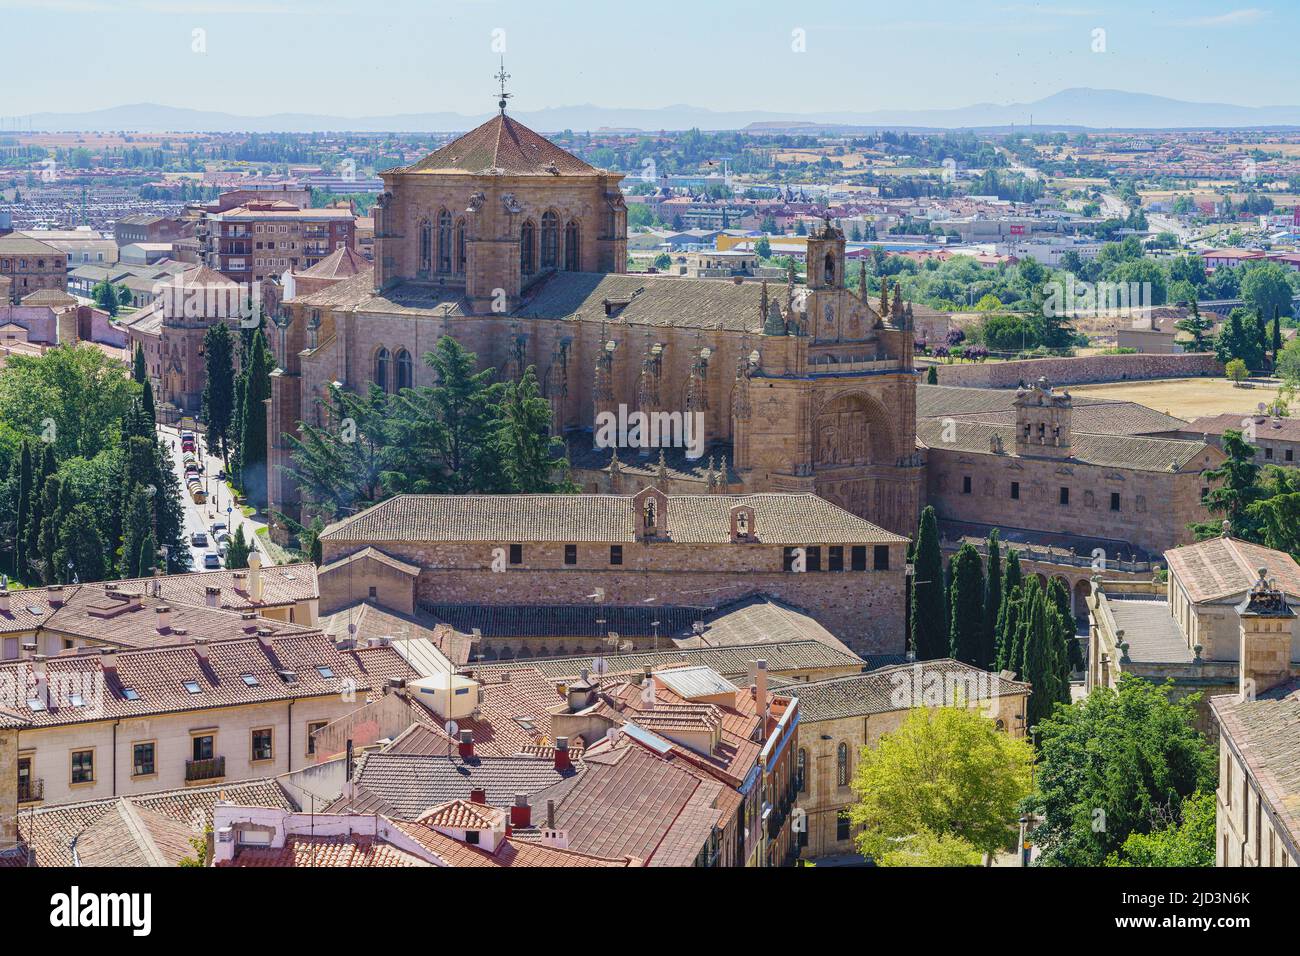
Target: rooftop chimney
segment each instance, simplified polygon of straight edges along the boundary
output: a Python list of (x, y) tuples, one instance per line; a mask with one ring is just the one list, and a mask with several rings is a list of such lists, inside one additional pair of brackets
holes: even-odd
[(473, 788), (470, 793), (470, 802), (481, 805), (486, 805), (486, 791), (482, 788)]
[[(756, 661), (755, 694), (756, 714), (762, 718), (766, 718), (768, 710), (767, 683), (767, 662), (764, 658)], [(766, 728), (763, 728), (763, 733), (766, 734)]]
[(100, 660), (102, 670), (107, 674), (116, 675), (117, 671), (116, 656), (116, 648), (106, 647), (100, 648), (101, 662)]
[(209, 586), (205, 588), (206, 604), (209, 607), (215, 608), (219, 606), (219, 601), (221, 592), (221, 588), (216, 586)]
[(554, 749), (554, 765), (557, 772), (563, 772), (571, 768), (572, 764), (569, 756), (568, 747), (568, 738), (562, 736), (556, 738)]
[(206, 662), (209, 658), (206, 638), (196, 637), (193, 640), (195, 652), (199, 659)]
[(1238, 607), (1240, 640), (1239, 651), (1239, 688), (1242, 699), (1250, 700), (1289, 680), (1291, 676), (1291, 656), (1292, 628), (1297, 616), (1286, 600), (1284, 593), (1267, 577), (1267, 568), (1258, 568), (1258, 578), (1245, 599)]
[(0, 612), (5, 613), (10, 612), (10, 595), (6, 583), (0, 587)]
[(170, 631), (172, 610), (170, 606), (164, 605), (160, 605), (155, 608), (156, 616), (156, 630), (160, 633), (166, 633)]
[(263, 589), (261, 573), (261, 560), (259, 552), (254, 548), (248, 556), (249, 584), (249, 593), (251, 601), (261, 601), (263, 597)]
[(546, 826), (548, 830), (555, 830), (555, 803), (554, 799), (547, 799)]
[(474, 757), (474, 746), (473, 735), (470, 730), (460, 730), (459, 754), (462, 759), (467, 760)]
[(512, 829), (526, 828), (531, 826), (531, 808), (529, 802), (528, 795), (524, 793), (516, 793), (514, 797), (514, 804), (511, 809), (510, 820)]

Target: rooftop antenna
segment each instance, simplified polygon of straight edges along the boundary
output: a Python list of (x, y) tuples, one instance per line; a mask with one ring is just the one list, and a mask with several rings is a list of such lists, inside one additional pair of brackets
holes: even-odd
[(504, 69), (504, 57), (502, 56), (500, 62), (500, 67), (499, 71), (494, 78), (498, 80), (500, 85), (500, 89), (498, 105), (502, 115), (505, 114), (508, 99), (514, 95), (506, 91), (506, 83), (510, 76)]

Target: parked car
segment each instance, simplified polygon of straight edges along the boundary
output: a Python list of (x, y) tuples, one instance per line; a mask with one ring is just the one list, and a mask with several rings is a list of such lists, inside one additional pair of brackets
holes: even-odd
[(221, 555), (215, 551), (210, 551), (204, 554), (204, 569), (221, 569)]
[(208, 543), (208, 538), (206, 533), (201, 531), (194, 531), (191, 536), (191, 542), (194, 547), (206, 547)]
[(214, 535), (216, 535), (227, 530), (227, 526), (225, 521), (218, 520), (211, 524), (209, 530)]

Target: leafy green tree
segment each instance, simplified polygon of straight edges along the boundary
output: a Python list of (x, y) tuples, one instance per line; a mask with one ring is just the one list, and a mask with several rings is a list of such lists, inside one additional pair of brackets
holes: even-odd
[(58, 549), (55, 555), (55, 561), (59, 567), (66, 568), (70, 565), (77, 580), (84, 583), (104, 580), (108, 575), (107, 546), (98, 529), (96, 516), (90, 505), (78, 504), (65, 517), (58, 534)]
[(956, 834), (938, 833), (923, 827), (914, 833), (891, 842), (873, 861), (878, 867), (975, 867), (981, 865), (983, 855), (968, 841)]
[(949, 638), (949, 653), (952, 658), (986, 669), (992, 661), (985, 659), (983, 651), (984, 619), (984, 596), (985, 584), (981, 558), (975, 547), (964, 541), (952, 560), (950, 601), (951, 615)]
[(1225, 365), (1233, 359), (1240, 359), (1251, 370), (1263, 368), (1265, 357), (1262, 342), (1261, 328), (1256, 315), (1243, 308), (1234, 308), (1215, 340), (1215, 353), (1219, 361)]
[(1163, 868), (1212, 867), (1216, 864), (1215, 840), (1216, 828), (1216, 798), (1213, 792), (1196, 792), (1182, 801), (1181, 816), (1179, 820), (1168, 819), (1168, 814), (1160, 814), (1162, 824), (1148, 832), (1131, 832), (1118, 851), (1113, 851), (1106, 856), (1105, 865), (1109, 867), (1159, 867)]
[(926, 384), (933, 385), (939, 384), (937, 369), (935, 365), (930, 365), (927, 371)]
[(223, 459), (227, 458), (231, 429), (233, 425), (235, 378), (233, 358), (234, 340), (229, 328), (223, 321), (210, 326), (204, 336), (205, 383), (202, 398), (203, 417), (207, 427), (207, 442)]
[(1277, 262), (1263, 262), (1246, 269), (1240, 284), (1241, 298), (1245, 300), (1246, 308), (1258, 316), (1279, 315), (1290, 316), (1292, 312), (1292, 300), (1293, 292), (1289, 283), (1287, 269)]
[(501, 400), (494, 410), (500, 423), (494, 437), (494, 443), (506, 492), (524, 494), (552, 493), (563, 488), (572, 491), (578, 490), (567, 479), (567, 468), (563, 453), (563, 442), (551, 433), (552, 408), (549, 402), (541, 396), (534, 366), (528, 366), (520, 381), (506, 386)]
[(883, 865), (898, 865), (898, 854), (918, 834), (960, 838), (980, 853), (996, 853), (1006, 842), (1009, 828), (1017, 818), (1017, 806), (1029, 793), (1032, 750), (1027, 742), (997, 730), (993, 721), (971, 708), (946, 706), (913, 709), (897, 730), (882, 736), (875, 748), (863, 747), (851, 784), (857, 800), (847, 809), (848, 818), (859, 831), (855, 841), (860, 852)]
[(1257, 540), (1259, 532), (1258, 522), (1248, 509), (1263, 496), (1257, 482), (1260, 470), (1255, 458), (1257, 449), (1246, 442), (1241, 431), (1228, 428), (1223, 434), (1222, 445), (1226, 458), (1218, 467), (1205, 472), (1205, 477), (1216, 484), (1203, 498), (1204, 505), (1210, 513), (1219, 517), (1217, 522), (1193, 523), (1189, 526), (1200, 541), (1219, 536), (1222, 532), (1222, 520), (1228, 520), (1233, 536), (1249, 540)]
[(1249, 371), (1245, 362), (1241, 359), (1237, 358), (1233, 358), (1226, 363), (1225, 368), (1225, 373), (1235, 386), (1239, 386), (1248, 377)]
[(1037, 792), (1027, 804), (1045, 818), (1034, 834), (1042, 849), (1040, 865), (1095, 866), (1103, 864), (1108, 855), (1121, 849), (1132, 833), (1151, 833), (1161, 812), (1181, 820), (1184, 800), (1198, 791), (1211, 792), (1216, 788), (1217, 751), (1196, 728), (1198, 693), (1174, 700), (1171, 685), (1160, 686), (1124, 673), (1117, 689), (1095, 688), (1086, 699), (1059, 709), (1038, 724), (1039, 762), (1036, 778)]
[(1175, 328), (1188, 334), (1192, 337), (1190, 351), (1199, 353), (1207, 350), (1207, 337), (1213, 326), (1210, 320), (1201, 315), (1197, 301), (1194, 297), (1190, 302), (1191, 314), (1175, 322)]
[(920, 518), (912, 587), (911, 627), (914, 652), (918, 660), (930, 660), (945, 657), (949, 651), (949, 623), (945, 597), (944, 572), (938, 535), (936, 514), (932, 506), (926, 506)]
[(232, 534), (228, 544), (225, 559), (227, 569), (244, 569), (248, 567), (248, 558), (252, 548), (251, 544), (244, 535), (243, 524), (238, 524)]
[(767, 235), (763, 235), (755, 242), (755, 253), (763, 260), (770, 259), (772, 253), (770, 240)]

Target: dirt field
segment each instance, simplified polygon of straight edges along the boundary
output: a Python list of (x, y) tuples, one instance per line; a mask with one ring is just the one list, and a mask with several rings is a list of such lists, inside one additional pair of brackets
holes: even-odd
[(1070, 393), (1086, 397), (1133, 401), (1183, 419), (1229, 413), (1244, 415), (1255, 411), (1260, 402), (1269, 403), (1278, 396), (1278, 383), (1274, 380), (1261, 379), (1246, 383), (1247, 387), (1236, 388), (1226, 379), (1191, 378), (1150, 381), (1128, 382), (1070, 386)]

